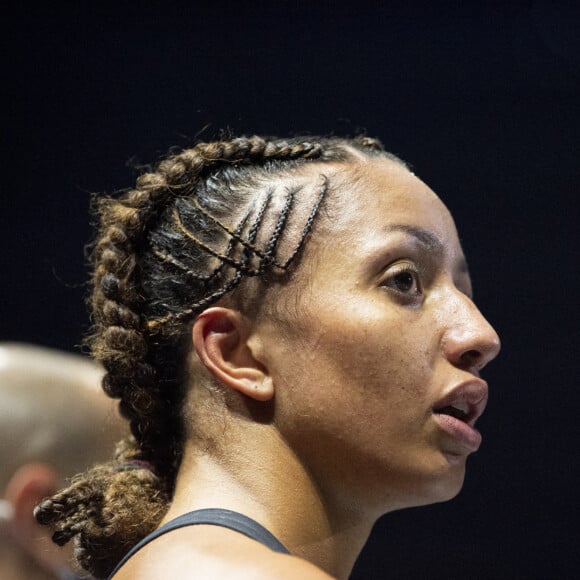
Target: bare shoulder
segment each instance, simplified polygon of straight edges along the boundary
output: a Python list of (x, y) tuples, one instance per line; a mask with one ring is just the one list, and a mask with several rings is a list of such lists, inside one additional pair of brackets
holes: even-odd
[(213, 526), (197, 526), (178, 530), (160, 537), (144, 548), (129, 560), (115, 576), (113, 580), (155, 580), (169, 578), (178, 578), (182, 580), (193, 580), (211, 578), (246, 580), (294, 580), (298, 578), (306, 580), (332, 580), (332, 577), (310, 562), (294, 556), (274, 552), (259, 543), (236, 532)]

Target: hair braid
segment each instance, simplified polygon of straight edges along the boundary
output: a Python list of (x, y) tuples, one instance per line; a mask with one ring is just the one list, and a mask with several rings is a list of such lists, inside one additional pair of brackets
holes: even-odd
[(138, 177), (135, 187), (116, 197), (104, 197), (93, 206), (100, 223), (91, 256), (93, 268), (91, 305), (93, 329), (87, 340), (94, 357), (105, 366), (104, 391), (111, 397), (119, 399), (120, 412), (129, 420), (133, 436), (119, 445), (113, 462), (98, 466), (73, 480), (71, 486), (43, 502), (35, 512), (39, 522), (55, 526), (54, 540), (61, 545), (75, 537), (77, 561), (95, 577), (106, 576), (125, 552), (158, 525), (170, 501), (182, 452), (182, 401), (186, 385), (183, 376), (187, 348), (188, 323), (196, 314), (239, 285), (244, 276), (260, 276), (270, 269), (286, 270), (298, 254), (314, 222), (329, 185), (324, 175), (311, 206), (300, 228), (299, 238), (284, 260), (277, 256), (280, 242), (292, 214), (300, 188), (285, 187), (285, 197), (277, 216), (266, 219), (272, 212), (275, 185), (310, 160), (324, 162), (352, 160), (354, 149), (368, 156), (386, 155), (379, 141), (365, 137), (349, 140), (319, 137), (282, 139), (255, 136), (198, 144), (162, 160), (151, 171)]

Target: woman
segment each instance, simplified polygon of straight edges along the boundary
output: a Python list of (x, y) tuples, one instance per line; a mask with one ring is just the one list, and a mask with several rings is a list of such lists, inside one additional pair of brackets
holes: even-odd
[(100, 225), (93, 252), (93, 332), (89, 340), (94, 355), (108, 370), (103, 386), (130, 422), (134, 439), (120, 445), (115, 461), (76, 479), (70, 487), (37, 507), (38, 520), (56, 527), (55, 541), (62, 544), (75, 537), (80, 565), (98, 577), (107, 576), (132, 547), (157, 528), (163, 528), (122, 560), (113, 573), (115, 580), (164, 578), (347, 578), (377, 518), (392, 510), (448, 500), (460, 492), (467, 456), (478, 449), (481, 438), (474, 425), (487, 403), (487, 386), (478, 373), (499, 351), (499, 338), (471, 301), (471, 283), (453, 220), (438, 196), (374, 139), (300, 138), (285, 140), (251, 137), (198, 145), (161, 161), (155, 170), (140, 177), (133, 191), (97, 203)]

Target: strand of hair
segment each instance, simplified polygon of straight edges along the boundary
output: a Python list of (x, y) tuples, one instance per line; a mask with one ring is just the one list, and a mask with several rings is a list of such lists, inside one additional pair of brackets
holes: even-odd
[(215, 225), (224, 231), (233, 238), (240, 244), (251, 251), (257, 256), (262, 259), (265, 257), (263, 252), (257, 248), (252, 244), (240, 236), (236, 235), (235, 232), (222, 223), (213, 216), (204, 208), (200, 205), (196, 199), (193, 199), (193, 202), (196, 208), (203, 215), (213, 222)]
[[(260, 274), (260, 271), (255, 269), (249, 268), (242, 263), (230, 257), (215, 250), (200, 240), (189, 231), (185, 226), (182, 221), (177, 208), (174, 208), (173, 215), (179, 229), (192, 241), (211, 255), (221, 260), (236, 269), (249, 276), (256, 276)], [(244, 245), (247, 249), (256, 253), (252, 248), (245, 244)], [(258, 256), (262, 257), (262, 252)]]
[(281, 236), (294, 201), (295, 190), (287, 189), (287, 194), (284, 206), (279, 216), (273, 233), (265, 249), (265, 256), (260, 265), (260, 271), (264, 271), (266, 267), (275, 261), (273, 257), (276, 249), (277, 244)]
[(328, 190), (328, 178), (323, 175), (321, 176), (322, 182), (318, 196), (303, 230), (302, 235), (289, 258), (279, 267), (286, 270), (300, 250), (306, 238), (312, 227), (315, 218), (318, 213), (321, 204)]
[(177, 313), (172, 313), (163, 317), (151, 320), (147, 322), (148, 327), (153, 330), (171, 321), (175, 322), (179, 322), (187, 319), (199, 312), (206, 306), (214, 302), (235, 288), (241, 281), (243, 274), (242, 270), (237, 270), (233, 278), (221, 288), (206, 297), (183, 312)]

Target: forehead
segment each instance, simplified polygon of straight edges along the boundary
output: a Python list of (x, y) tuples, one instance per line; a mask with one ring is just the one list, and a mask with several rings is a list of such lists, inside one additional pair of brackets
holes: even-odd
[(391, 261), (402, 259), (425, 259), (430, 255), (439, 269), (448, 273), (468, 288), (471, 284), (466, 262), (451, 214), (435, 193), (423, 182), (403, 166), (392, 160), (377, 158), (315, 168), (311, 178), (322, 173), (328, 177), (330, 188), (306, 245), (293, 281), (300, 286), (306, 284), (312, 291), (319, 283), (338, 292), (337, 288), (367, 282)]
[(405, 167), (394, 161), (387, 159), (370, 159), (345, 165), (336, 192), (337, 203), (344, 208), (344, 214), (353, 218), (360, 217), (359, 221), (367, 221), (371, 215), (374, 221), (386, 223), (397, 222), (407, 219), (435, 229), (444, 229), (453, 225), (453, 221), (447, 209), (437, 195), (422, 181)]
[(396, 230), (402, 232), (414, 230), (427, 232), (435, 244), (454, 252), (460, 252), (458, 237), (453, 218), (439, 197), (422, 181), (403, 166), (392, 160), (379, 158), (359, 161), (341, 166), (330, 178), (332, 192), (327, 203), (325, 231), (332, 237), (334, 243), (341, 241), (346, 243), (366, 240), (369, 244), (374, 241), (383, 242), (386, 233)]
[[(468, 270), (452, 217), (443, 203), (429, 187), (402, 165), (389, 159), (373, 158), (356, 160), (338, 164), (314, 164), (302, 170), (297, 180), (308, 190), (309, 184), (317, 183), (322, 175), (328, 179), (329, 189), (303, 249), (302, 257), (290, 283), (269, 288), (279, 298), (287, 294), (294, 304), (296, 288), (308, 289), (308, 297), (320, 286), (336, 294), (339, 287), (344, 288), (370, 281), (389, 261), (419, 256), (418, 251), (431, 253), (436, 258), (438, 267), (462, 277), (466, 286), (470, 286)], [(273, 304), (277, 301), (273, 299), (266, 302)], [(306, 198), (314, 197), (311, 191)], [(304, 206), (311, 208), (311, 202)]]

